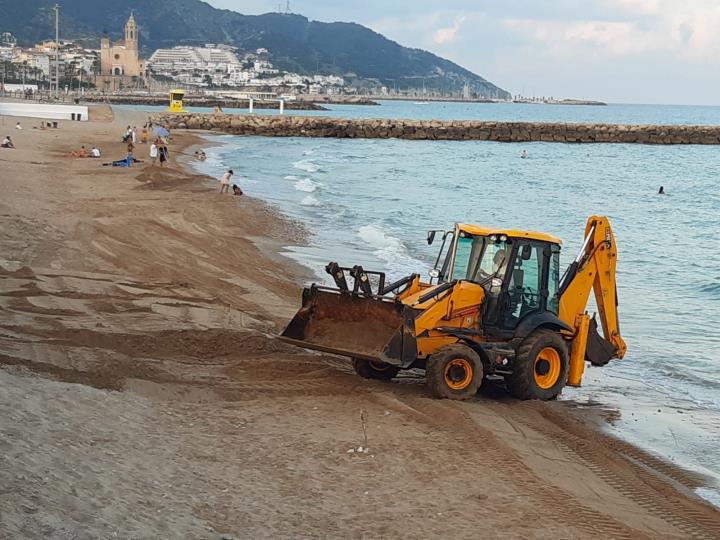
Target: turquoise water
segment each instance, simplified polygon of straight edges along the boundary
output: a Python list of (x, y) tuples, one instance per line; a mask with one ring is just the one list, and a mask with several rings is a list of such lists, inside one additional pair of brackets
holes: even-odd
[[(591, 369), (582, 389), (567, 389), (562, 399), (621, 408), (622, 416), (615, 429), (680, 464), (720, 478), (720, 330), (720, 154), (715, 146), (570, 145), (546, 143), (508, 144), (489, 142), (312, 139), (217, 136), (200, 170), (216, 177), (232, 166), (245, 193), (277, 205), (285, 213), (304, 222), (312, 233), (309, 247), (288, 247), (288, 254), (319, 273), (329, 260), (387, 271), (390, 281), (419, 270), (426, 275), (434, 260), (437, 247), (425, 244), (426, 230), (451, 227), (457, 221), (545, 231), (563, 238), (563, 268), (579, 250), (587, 217), (595, 213), (609, 215), (619, 246), (618, 287), (622, 333), (629, 346), (626, 358), (601, 369)], [(621, 118), (661, 117), (662, 107), (638, 107), (636, 111), (623, 110)], [(691, 106), (689, 116), (708, 124), (718, 110)], [(584, 114), (602, 114), (568, 106), (561, 108)], [(657, 195), (659, 185), (665, 185), (667, 196)], [(679, 111), (671, 108), (669, 123)], [(518, 158), (523, 148), (530, 158)]]

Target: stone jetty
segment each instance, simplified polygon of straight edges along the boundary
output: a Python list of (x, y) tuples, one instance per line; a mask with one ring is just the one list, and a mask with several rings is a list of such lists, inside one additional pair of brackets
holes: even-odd
[(417, 140), (476, 140), (510, 142), (610, 143), (665, 144), (720, 144), (720, 126), (583, 124), (567, 123), (501, 122), (454, 120), (349, 119), (318, 116), (242, 115), (187, 113), (183, 114), (161, 113), (154, 115), (154, 121), (174, 129), (190, 129), (209, 130), (240, 135), (287, 137), (380, 138), (395, 138)]
[[(153, 105), (168, 106), (168, 96), (119, 94), (102, 94), (94, 93), (84, 95), (81, 101), (87, 103), (99, 103), (141, 105)], [(249, 109), (249, 100), (245, 99), (216, 98), (208, 97), (185, 96), (183, 102), (186, 107), (202, 107), (213, 108), (217, 105), (226, 108)], [(311, 101), (299, 100), (291, 100), (284, 103), (285, 110), (306, 110), (324, 111), (328, 109)], [(254, 100), (254, 109), (279, 109), (280, 105), (278, 101), (270, 101)]]

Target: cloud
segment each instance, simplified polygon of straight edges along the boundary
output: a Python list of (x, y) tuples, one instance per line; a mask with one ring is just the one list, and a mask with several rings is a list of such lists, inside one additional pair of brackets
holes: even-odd
[[(362, 23), (405, 46), (422, 48), (439, 54), (515, 93), (594, 98), (613, 101), (635, 101), (663, 103), (720, 103), (716, 89), (720, 86), (720, 0), (478, 0), (398, 0), (391, 2), (384, 0), (291, 0), (292, 9), (313, 19), (328, 21), (342, 20)], [(278, 0), (208, 0), (211, 4), (252, 13), (277, 9)]]
[(503, 19), (502, 24), (509, 31), (533, 41), (535, 45), (553, 55), (591, 54), (601, 57), (623, 57), (642, 54), (655, 54), (660, 62), (670, 57), (691, 62), (716, 62), (720, 51), (720, 33), (716, 31), (720, 24), (720, 2), (701, 0), (688, 0), (682, 3), (666, 0), (610, 0), (607, 5), (616, 7), (606, 18), (598, 19), (553, 20), (532, 18)]
[(462, 25), (466, 20), (466, 16), (460, 16), (455, 18), (453, 25), (450, 27), (440, 28), (435, 31), (433, 35), (433, 41), (440, 45), (452, 42), (456, 40), (458, 31)]
[(611, 21), (543, 21), (519, 19), (509, 19), (502, 22), (505, 28), (521, 34), (534, 41), (537, 46), (547, 51), (548, 55), (559, 56), (575, 55), (581, 52), (604, 56), (618, 56), (642, 53), (663, 48), (665, 44), (661, 37), (651, 32), (640, 30), (633, 22)]

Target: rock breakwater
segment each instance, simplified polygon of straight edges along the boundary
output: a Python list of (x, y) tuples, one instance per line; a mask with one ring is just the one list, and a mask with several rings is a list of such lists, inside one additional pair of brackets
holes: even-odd
[(417, 140), (480, 140), (504, 142), (521, 142), (602, 143), (675, 144), (720, 144), (720, 126), (587, 124), (565, 123), (503, 122), (449, 120), (350, 119), (314, 116), (286, 116), (210, 114), (180, 114), (163, 113), (154, 115), (155, 121), (174, 129), (195, 129), (219, 131), (229, 134), (286, 137), (382, 138), (395, 138)]
[[(80, 101), (91, 103), (126, 104), (135, 105), (150, 105), (167, 106), (169, 101), (167, 96), (113, 94), (109, 95), (99, 94), (85, 94)], [(249, 100), (245, 99), (214, 98), (186, 96), (183, 101), (185, 107), (202, 107), (213, 108), (217, 105), (226, 108), (249, 109)], [(324, 111), (328, 109), (311, 101), (291, 100), (285, 102), (285, 110), (311, 110)], [(254, 109), (279, 109), (280, 105), (278, 101), (268, 101), (254, 100)]]

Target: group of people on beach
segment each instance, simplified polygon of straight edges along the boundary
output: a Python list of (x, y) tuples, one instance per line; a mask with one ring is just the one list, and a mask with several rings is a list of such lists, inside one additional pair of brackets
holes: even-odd
[[(103, 166), (124, 167), (131, 167), (137, 163), (143, 162), (135, 158), (134, 154), (137, 141), (137, 129), (133, 126), (128, 126), (122, 137), (122, 142), (126, 144), (127, 153), (125, 158), (102, 164)], [(168, 147), (169, 131), (165, 129), (167, 138), (158, 135), (150, 145), (149, 152), (150, 162), (153, 167), (158, 160), (162, 168), (169, 159), (169, 152)], [(229, 194), (231, 186), (233, 195), (238, 196), (243, 195), (243, 190), (236, 184), (231, 184), (231, 180), (234, 174), (234, 170), (230, 169), (223, 174), (220, 180), (221, 185), (220, 194)], [(101, 151), (95, 146), (88, 152), (83, 144), (79, 150), (70, 151), (70, 156), (77, 158), (101, 158)], [(148, 134), (154, 127), (150, 120), (143, 126), (140, 144), (147, 143)], [(199, 161), (205, 161), (207, 156), (204, 150), (194, 151), (194, 158)], [(15, 148), (10, 136), (6, 136), (2, 143), (2, 148)]]
[(158, 160), (162, 168), (169, 158), (169, 151), (167, 145), (160, 136), (150, 145), (150, 154), (151, 166), (154, 166)]
[[(122, 142), (126, 144), (126, 157), (103, 165), (108, 165), (126, 167), (130, 167), (134, 164), (144, 162), (134, 157), (137, 142), (137, 128), (134, 126), (128, 126), (122, 137)], [(162, 128), (162, 135), (159, 134), (150, 145), (149, 152), (150, 162), (153, 167), (159, 160), (161, 168), (169, 159), (169, 152), (168, 148), (169, 132), (166, 128)], [(138, 144), (147, 144), (149, 139), (149, 135), (153, 130), (153, 121), (149, 119), (143, 126), (141, 133), (141, 138)]]
[(138, 142), (137, 127), (135, 126), (128, 126), (124, 134), (122, 139), (123, 143), (128, 143), (132, 141), (133, 145), (140, 143), (141, 144), (146, 144), (148, 143), (150, 131), (152, 130), (152, 123), (149, 119), (143, 126), (141, 130), (140, 140)]
[[(234, 174), (234, 170), (230, 169), (220, 178), (221, 187), (220, 190), (220, 194), (229, 194), (229, 191), (231, 179)], [(238, 185), (232, 184), (233, 195), (238, 196), (244, 195), (243, 192)]]
[(101, 154), (100, 150), (96, 146), (92, 146), (92, 149), (88, 152), (83, 144), (79, 150), (74, 150), (70, 152), (71, 157), (82, 158), (100, 158)]

